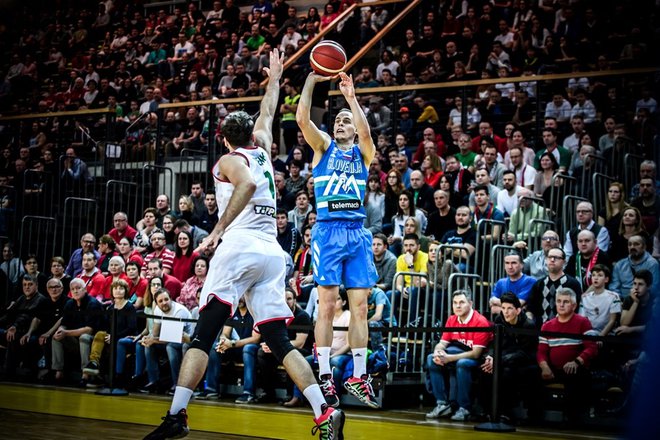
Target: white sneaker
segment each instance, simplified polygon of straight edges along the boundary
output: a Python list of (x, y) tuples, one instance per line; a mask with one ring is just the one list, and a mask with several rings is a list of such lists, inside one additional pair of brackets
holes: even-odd
[(466, 409), (462, 407), (461, 406), (451, 418), (452, 421), (467, 421), (470, 415), (470, 412)]
[(431, 419), (436, 419), (445, 416), (449, 415), (451, 412), (451, 405), (447, 403), (440, 402), (432, 411), (426, 414), (426, 418)]

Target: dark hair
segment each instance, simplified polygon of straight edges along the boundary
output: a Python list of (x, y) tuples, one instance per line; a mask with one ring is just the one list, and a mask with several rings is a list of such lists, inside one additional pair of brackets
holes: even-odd
[(507, 293), (502, 294), (500, 298), (501, 303), (508, 303), (513, 305), (517, 309), (522, 307), (520, 300), (514, 293), (510, 292), (505, 292)]
[(400, 206), (398, 201), (401, 196), (404, 195), (408, 198), (409, 202), (409, 216), (415, 216), (415, 202), (413, 194), (409, 191), (408, 190), (404, 190), (398, 195), (397, 200), (397, 216), (402, 217), (405, 215), (402, 210)]
[(551, 133), (554, 137), (557, 137), (557, 130), (556, 130), (553, 128), (543, 128), (542, 133), (547, 132)]
[(206, 264), (207, 269), (207, 273), (208, 273), (209, 265), (209, 260), (206, 256), (200, 255), (199, 255), (192, 261), (191, 270), (194, 277), (194, 269), (198, 261), (204, 261)]
[(252, 136), (254, 128), (254, 122), (248, 113), (241, 111), (233, 112), (226, 116), (221, 125), (222, 134), (229, 144), (236, 147), (247, 146), (252, 144)]
[(485, 191), (486, 195), (489, 195), (489, 187), (486, 185), (476, 185), (473, 190), (473, 191), (475, 194), (479, 191)]
[(167, 293), (170, 298), (171, 298), (171, 294), (170, 293), (166, 288), (162, 287), (158, 289), (153, 296), (153, 300), (156, 302), (157, 302), (157, 298), (164, 293)]
[(373, 235), (372, 242), (374, 238), (375, 239), (379, 239), (384, 243), (385, 247), (388, 247), (387, 237), (382, 233), (377, 233)]
[(281, 208), (277, 208), (276, 213), (276, 215), (283, 215), (287, 216), (288, 214), (287, 210), (283, 208), (279, 207)]
[(135, 261), (130, 261), (126, 264), (125, 269), (125, 271), (128, 266), (135, 266), (139, 273), (140, 269), (141, 271), (141, 266)]
[(293, 165), (302, 170), (303, 168), (304, 170), (304, 162), (294, 159), (289, 162), (289, 166), (292, 165)]
[(502, 174), (502, 176), (511, 174), (514, 175), (514, 180), (515, 178), (515, 172), (512, 170), (505, 170)]
[(633, 277), (635, 279), (640, 279), (644, 281), (646, 285), (650, 288), (652, 284), (653, 280), (653, 276), (651, 272), (647, 269), (643, 269), (636, 272)]
[(179, 228), (180, 229), (186, 228), (190, 226), (190, 224), (187, 220), (183, 219), (179, 219), (174, 222), (173, 227), (175, 229)]
[(540, 162), (543, 157), (547, 157), (551, 160), (552, 164), (552, 168), (553, 170), (557, 170), (559, 167), (559, 165), (555, 157), (552, 153), (546, 152), (539, 157), (539, 164), (540, 166)]
[(519, 261), (522, 265), (523, 262), (523, 259), (521, 254), (518, 251), (512, 250), (505, 255), (505, 258), (511, 256), (517, 257)]
[(162, 260), (159, 258), (152, 258), (147, 264), (147, 268), (148, 266), (148, 264), (155, 263), (156, 263), (161, 270), (163, 267)]
[(188, 257), (192, 255), (194, 246), (193, 241), (192, 235), (189, 231), (181, 230), (177, 235), (176, 240), (174, 244), (175, 248), (175, 254), (177, 258), (184, 256), (183, 252), (178, 243), (178, 238), (180, 234), (185, 234), (189, 239), (189, 245), (186, 251), (185, 256)]
[(609, 268), (606, 265), (602, 264), (595, 264), (592, 269), (592, 273), (595, 271), (602, 272), (606, 277), (611, 278), (611, 272)]
[(37, 277), (26, 273), (25, 273), (21, 276), (21, 280), (24, 281), (31, 282), (35, 284), (37, 284)]
[(403, 238), (403, 241), (408, 240), (415, 240), (416, 243), (419, 243), (419, 237), (417, 234), (413, 233), (407, 233), (409, 234), (405, 234)]

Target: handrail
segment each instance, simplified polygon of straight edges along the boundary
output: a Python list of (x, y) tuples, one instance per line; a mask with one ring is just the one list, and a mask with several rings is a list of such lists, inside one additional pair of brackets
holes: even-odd
[[(383, 37), (391, 31), (395, 26), (399, 24), (402, 19), (407, 16), (409, 12), (418, 6), (423, 0), (414, 0), (409, 3), (407, 7), (391, 20), (373, 37), (368, 41), (366, 45), (359, 50), (347, 63), (343, 71), (347, 71), (352, 67), (368, 52), (377, 44), (376, 43), (381, 41)], [(401, 0), (387, 0), (375, 3), (375, 4), (394, 3), (401, 1)], [(374, 3), (367, 4), (371, 7)]]
[(42, 113), (29, 113), (21, 115), (6, 116), (0, 117), (0, 122), (33, 118), (48, 118), (52, 117), (75, 116), (84, 115), (103, 114), (114, 113), (114, 110), (106, 109), (91, 109), (71, 111), (56, 112)]
[[(289, 67), (301, 57), (301, 56), (312, 48), (328, 34), (336, 28), (339, 22), (354, 12), (358, 5), (356, 2), (355, 4), (351, 5), (326, 27), (322, 30), (302, 47), (297, 50), (291, 57), (286, 60), (283, 66), (283, 71)], [(269, 78), (265, 78), (260, 85), (264, 88), (269, 80)], [(369, 6), (375, 5), (384, 2), (376, 2), (374, 3), (369, 3)], [(399, 2), (404, 0), (395, 0)], [(387, 1), (391, 3), (391, 0)]]
[(196, 101), (191, 101), (171, 103), (161, 104), (158, 107), (158, 109), (164, 109), (186, 107), (190, 107), (207, 105), (230, 104), (236, 103), (255, 102), (260, 102), (263, 97), (261, 96), (255, 96), (253, 97), (231, 98), (219, 98)]
[[(660, 72), (660, 67), (652, 67), (650, 68), (618, 69), (605, 71), (587, 72), (579, 72), (560, 74), (553, 74), (518, 77), (510, 77), (499, 79), (488, 79), (424, 84), (366, 88), (360, 88), (356, 89), (356, 94), (373, 94), (417, 90), (435, 89), (454, 88), (505, 83), (536, 82), (575, 78), (577, 76), (590, 78), (597, 77), (649, 73)], [(331, 90), (328, 95), (334, 96), (338, 96), (342, 93), (337, 90)]]

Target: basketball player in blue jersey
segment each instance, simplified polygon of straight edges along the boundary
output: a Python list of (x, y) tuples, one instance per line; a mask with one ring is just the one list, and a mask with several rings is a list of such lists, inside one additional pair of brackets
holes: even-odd
[(344, 414), (341, 410), (328, 406), (311, 369), (304, 357), (295, 349), (288, 338), (286, 323), (294, 318), (285, 300), (284, 289), (286, 268), (285, 255), (277, 241), (275, 189), (269, 151), (272, 141), (272, 122), (279, 95), (279, 82), (282, 72), (282, 60), (276, 48), (270, 55), (270, 68), (264, 69), (270, 78), (261, 106), (260, 114), (255, 123), (247, 113), (240, 111), (229, 114), (222, 123), (223, 142), (231, 152), (221, 157), (212, 170), (216, 188), (220, 218), (210, 235), (202, 242), (201, 246), (216, 251), (209, 265), (209, 272), (200, 296), (200, 315), (189, 349), (184, 357), (171, 406), (161, 425), (144, 439), (149, 440), (185, 437), (189, 433), (186, 408), (195, 388), (203, 377), (208, 361), (208, 353), (225, 323), (236, 307), (241, 296), (245, 296), (247, 306), (264, 341), (311, 404), (315, 415), (315, 426), (311, 433), (319, 432), (321, 440), (343, 439)]
[(310, 110), (315, 83), (331, 79), (312, 73), (307, 77), (298, 105), (296, 119), (306, 141), (314, 151), (313, 162), (314, 187), (317, 209), (317, 222), (312, 229), (312, 243), (314, 279), (318, 285), (319, 309), (315, 332), (321, 386), (328, 404), (335, 407), (340, 405), (330, 367), (330, 350), (332, 339), (332, 324), (339, 285), (343, 284), (347, 290), (351, 315), (348, 334), (354, 362), (354, 375), (343, 384), (346, 390), (370, 407), (378, 407), (366, 368), (368, 339), (367, 310), (368, 294), (378, 278), (373, 259), (371, 233), (362, 226), (366, 215), (363, 203), (369, 166), (375, 155), (375, 150), (367, 120), (356, 98), (352, 77), (341, 71), (339, 88), (351, 109), (341, 109), (334, 120), (333, 138), (326, 133), (319, 130), (310, 118)]

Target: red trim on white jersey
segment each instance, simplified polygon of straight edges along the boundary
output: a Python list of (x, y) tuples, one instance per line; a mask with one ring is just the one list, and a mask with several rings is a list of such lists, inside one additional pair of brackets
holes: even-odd
[(291, 317), (282, 317), (270, 318), (266, 320), (264, 320), (254, 324), (253, 329), (255, 332), (260, 333), (258, 326), (261, 324), (263, 324), (275, 321), (284, 320), (286, 321), (285, 324), (288, 327), (294, 319), (295, 317), (293, 316)]
[(215, 298), (220, 302), (229, 306), (230, 308), (230, 317), (233, 316), (234, 312), (233, 308), (233, 304), (226, 301), (222, 299), (214, 293), (209, 293), (207, 297), (206, 303), (202, 306), (200, 308), (200, 312), (208, 305), (210, 301), (209, 297), (212, 296)]
[[(243, 157), (246, 162), (246, 166), (250, 167), (250, 163), (247, 157), (243, 154), (239, 152), (235, 151), (228, 153), (230, 155), (234, 155)], [(222, 179), (218, 177), (213, 173), (212, 174), (214, 178), (214, 179), (220, 182), (230, 183), (230, 181), (226, 179)], [(221, 158), (214, 164), (213, 170), (217, 166)], [(241, 148), (255, 149), (259, 147), (257, 147), (243, 147)]]

